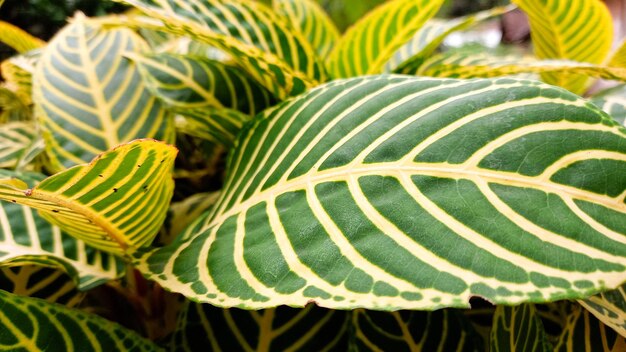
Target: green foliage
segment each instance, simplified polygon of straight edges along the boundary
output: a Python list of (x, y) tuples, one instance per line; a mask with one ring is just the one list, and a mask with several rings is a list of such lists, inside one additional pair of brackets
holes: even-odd
[[(626, 128), (626, 93), (623, 83), (585, 98), (578, 97), (598, 78), (626, 83), (623, 43), (611, 54), (613, 29), (608, 11), (600, 0), (513, 0), (530, 18), (534, 55), (513, 56), (475, 47), (451, 49), (441, 45), (449, 35), (493, 19), (515, 6), (496, 7), (455, 19), (436, 18), (436, 14), (456, 12), (459, 2), (401, 0), (350, 2), (351, 28), (330, 18), (325, 9), (348, 6), (348, 2), (319, 3), (312, 0), (118, 0), (132, 9), (123, 16), (88, 17), (78, 13), (46, 44), (8, 23), (0, 22), (0, 39), (21, 53), (0, 63), (3, 81), (0, 85), (0, 294), (0, 347), (5, 349), (182, 350), (375, 350), (514, 350), (626, 350)], [(122, 322), (127, 329), (92, 313)], [(60, 5), (39, 1), (40, 9)]]

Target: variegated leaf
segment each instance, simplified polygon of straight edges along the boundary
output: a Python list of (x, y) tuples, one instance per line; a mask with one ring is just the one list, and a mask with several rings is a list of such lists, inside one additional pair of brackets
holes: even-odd
[[(125, 269), (121, 260), (103, 252), (99, 251), (62, 231), (45, 220), (31, 208), (17, 204), (2, 202), (0, 206), (0, 266), (10, 266), (32, 264), (56, 268), (65, 272), (72, 278), (79, 289), (86, 290), (121, 276)], [(33, 187), (45, 177), (35, 173), (19, 173), (2, 170), (0, 174), (1, 178), (18, 177), (27, 182), (29, 186)]]
[(214, 205), (219, 196), (219, 192), (214, 192), (210, 193), (199, 193), (185, 199), (185, 200), (171, 204), (164, 226), (167, 231), (160, 238), (163, 243), (169, 244), (189, 225), (200, 218), (201, 215), (210, 209), (210, 207)]
[(532, 304), (522, 304), (522, 305), (510, 307), (506, 306), (498, 306), (495, 312), (491, 334), (491, 346), (490, 351), (496, 352), (503, 351), (536, 351), (547, 352), (552, 351), (552, 347), (549, 342), (541, 320)]
[(91, 163), (74, 167), (45, 179), (33, 188), (18, 179), (0, 180), (0, 199), (29, 206), (38, 209), (44, 218), (68, 233), (94, 247), (117, 255), (121, 255), (136, 248), (150, 244), (165, 219), (167, 208), (173, 192), (173, 182), (171, 174), (176, 153), (176, 148), (161, 142), (150, 140), (137, 140), (117, 147), (96, 157)]
[(626, 81), (626, 69), (622, 68), (602, 66), (563, 60), (538, 60), (526, 57), (497, 56), (484, 53), (470, 54), (464, 49), (433, 55), (414, 71), (404, 71), (404, 73), (436, 77), (467, 78), (480, 78), (515, 75), (525, 73), (555, 73), (580, 74), (586, 77), (596, 77), (611, 80)]
[(340, 308), (360, 307), (380, 310), (467, 307), (470, 296), (481, 296), (494, 303), (544, 302), (567, 298), (580, 298), (621, 285), (626, 278), (626, 204), (626, 132), (597, 107), (564, 90), (533, 81), (507, 79), (466, 81), (386, 75), (334, 81), (271, 109), (244, 126), (229, 157), (226, 182), (220, 199), (205, 218), (172, 244), (137, 257), (140, 271), (166, 288), (207, 304), (258, 309), (280, 305), (303, 306), (312, 300), (325, 307)]
[(134, 6), (150, 16), (163, 22), (141, 22), (135, 23), (140, 27), (165, 31), (179, 35), (188, 36), (194, 40), (212, 45), (230, 54), (235, 61), (254, 78), (278, 97), (283, 98), (301, 93), (308, 88), (326, 80), (325, 68), (304, 36), (298, 32), (292, 30), (290, 25), (270, 8), (259, 2), (239, 0), (224, 1), (218, 0), (122, 0)]
[(60, 270), (33, 265), (22, 265), (14, 267), (4, 267), (0, 268), (0, 289), (20, 296), (33, 297), (43, 299), (51, 303), (58, 303), (68, 307), (73, 307), (78, 305), (84, 296), (84, 292), (78, 291), (76, 285), (68, 275)]
[(620, 352), (626, 350), (626, 342), (625, 338), (621, 336), (610, 328), (598, 320), (588, 311), (579, 305), (573, 304), (570, 309), (566, 324), (557, 344), (555, 346), (554, 351), (581, 352), (596, 352), (600, 351), (609, 352)]
[(434, 18), (427, 21), (414, 35), (409, 42), (402, 46), (385, 65), (384, 71), (389, 72), (404, 73), (415, 72), (420, 65), (429, 57), (433, 54), (438, 47), (442, 44), (446, 37), (452, 33), (463, 30), (482, 22), (513, 10), (516, 6), (507, 6), (503, 7), (498, 7), (470, 15), (453, 19), (440, 19)]
[(24, 121), (31, 120), (32, 116), (31, 109), (27, 106), (27, 102), (23, 101), (14, 90), (4, 85), (0, 85), (0, 123), (5, 123), (9, 121)]
[(32, 74), (34, 71), (34, 66), (39, 57), (40, 50), (36, 50), (35, 52), (30, 52), (26, 54), (12, 57), (3, 61), (0, 65), (0, 69), (5, 82), (4, 85), (16, 93), (16, 94), (25, 105), (32, 105)]
[(608, 64), (610, 66), (626, 68), (626, 39), (624, 39), (621, 43), (618, 48), (612, 56)]
[(300, 31), (307, 39), (316, 50), (319, 57), (324, 57), (328, 54), (340, 37), (339, 31), (328, 15), (315, 0), (272, 0), (274, 10), (280, 15), (286, 17), (295, 29)]
[(367, 311), (360, 308), (352, 312), (353, 350), (358, 351), (480, 351), (484, 349), (484, 344), (468, 322), (459, 311), (449, 309), (439, 310), (432, 312), (407, 311), (385, 312)]
[(344, 78), (367, 74), (383, 73), (385, 63), (389, 61), (397, 50), (407, 43), (424, 24), (427, 20), (434, 16), (444, 0), (392, 0), (381, 5), (369, 13), (346, 31), (330, 53), (327, 62), (331, 75), (336, 78)]
[[(600, 0), (512, 0), (529, 16), (532, 40), (535, 54), (539, 59), (563, 59), (592, 64), (600, 64), (604, 62), (611, 48), (613, 35), (612, 17), (605, 4)], [(584, 92), (589, 77), (583, 75), (543, 74), (543, 79), (548, 83), (558, 85), (578, 94)]]
[(15, 121), (0, 125), (0, 168), (15, 168), (22, 157), (32, 144), (37, 138), (37, 131), (34, 123), (28, 122)]
[(346, 351), (349, 333), (349, 312), (324, 309), (309, 305), (303, 309), (296, 309), (285, 307), (256, 311), (217, 308), (209, 305), (188, 302), (179, 318), (178, 327), (169, 346), (172, 351), (196, 351), (201, 350), (224, 351)]
[(242, 70), (217, 61), (211, 60), (196, 56), (168, 54), (140, 55), (135, 55), (130, 56), (137, 64), (147, 86), (153, 94), (163, 101), (166, 105), (183, 113), (187, 110), (209, 108), (227, 108), (237, 110), (249, 115), (254, 115), (275, 103), (274, 99), (268, 91), (253, 80)]
[(0, 42), (4, 43), (15, 50), (19, 53), (23, 53), (44, 46), (45, 42), (31, 35), (25, 31), (9, 23), (0, 20)]
[(50, 163), (49, 167), (56, 171), (90, 161), (94, 156), (115, 146), (139, 138), (152, 138), (172, 142), (174, 138), (173, 120), (156, 98), (152, 96), (141, 80), (137, 68), (124, 57), (124, 53), (145, 50), (147, 46), (143, 39), (129, 29), (104, 30), (96, 24), (88, 23), (85, 18), (79, 16), (54, 37), (42, 55), (34, 77), (33, 97), (40, 121)]
[(593, 95), (590, 99), (590, 101), (599, 107), (617, 121), (623, 125), (626, 124), (626, 85), (621, 85), (601, 91)]
[(90, 315), (80, 311), (69, 309), (60, 305), (46, 302), (40, 299), (17, 296), (0, 290), (0, 332), (0, 350), (33, 351), (51, 350), (60, 351), (71, 351), (75, 350), (88, 351), (156, 351), (160, 350), (154, 343), (141, 337), (132, 331), (95, 315)]
[(229, 109), (224, 109), (206, 108), (204, 109), (190, 109), (180, 113), (176, 118), (176, 127), (178, 131), (186, 134), (218, 143), (230, 147), (233, 145), (236, 137), (245, 123), (249, 121), (252, 117), (235, 110)]
[(622, 286), (617, 289), (605, 292), (595, 296), (579, 301), (579, 303), (594, 315), (599, 320), (610, 327), (624, 337), (626, 337), (626, 286)]

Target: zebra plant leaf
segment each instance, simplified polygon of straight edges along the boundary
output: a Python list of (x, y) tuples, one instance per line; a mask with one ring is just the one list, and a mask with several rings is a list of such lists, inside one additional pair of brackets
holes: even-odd
[(117, 255), (121, 255), (136, 248), (150, 244), (164, 220), (173, 190), (172, 169), (177, 150), (173, 147), (161, 142), (150, 140), (137, 140), (120, 146), (98, 156), (89, 164), (76, 166), (65, 171), (51, 176), (32, 188), (17, 179), (0, 180), (0, 199), (29, 206), (39, 210), (40, 214), (46, 219), (71, 235), (98, 249)]
[(0, 123), (5, 123), (9, 121), (23, 121), (30, 120), (32, 117), (31, 109), (27, 106), (27, 102), (23, 101), (16, 91), (13, 90), (14, 87), (10, 87), (6, 85), (0, 85), (0, 111)]
[(408, 311), (384, 312), (369, 311), (362, 309), (353, 310), (351, 319), (354, 332), (353, 342), (355, 351), (384, 351), (388, 350), (401, 351), (479, 351), (484, 350), (482, 341), (461, 313), (455, 310), (445, 309), (432, 312)]
[(46, 302), (40, 299), (17, 296), (4, 291), (0, 291), (0, 328), (2, 332), (0, 340), (0, 350), (29, 350), (33, 351), (48, 350), (69, 351), (73, 350), (114, 351), (130, 350), (135, 351), (159, 351), (160, 349), (150, 341), (143, 338), (134, 332), (100, 317), (64, 307), (60, 305)]
[(618, 86), (604, 90), (593, 95), (590, 99), (590, 101), (599, 107), (617, 121), (623, 125), (626, 124), (626, 85), (623, 84)]
[(252, 116), (274, 104), (274, 99), (268, 91), (250, 78), (241, 70), (218, 61), (211, 60), (197, 56), (191, 56), (171, 54), (135, 55), (130, 56), (137, 64), (147, 87), (165, 104), (179, 112), (184, 112), (191, 109), (216, 108), (225, 108), (234, 109)]
[[(457, 80), (384, 75), (334, 81), (271, 109), (244, 126), (229, 157), (225, 185), (220, 199), (203, 221), (195, 223), (188, 234), (168, 246), (136, 255), (140, 271), (166, 288), (203, 303), (258, 309), (280, 305), (303, 306), (311, 301), (328, 308), (363, 308), (383, 310), (467, 307), (470, 296), (480, 296), (498, 305), (585, 297), (620, 285), (626, 280), (625, 189), (626, 132), (594, 105), (564, 90), (534, 81), (509, 79)], [(597, 169), (610, 170), (605, 173), (588, 172)]]
[(32, 143), (37, 137), (36, 129), (34, 123), (28, 122), (15, 121), (0, 125), (0, 168), (15, 168), (25, 152), (27, 152)]
[(162, 23), (140, 22), (139, 27), (160, 30), (179, 35), (188, 36), (194, 40), (209, 44), (230, 54), (234, 60), (254, 78), (278, 97), (283, 98), (301, 93), (308, 88), (326, 80), (325, 68), (304, 36), (297, 31), (293, 30), (290, 25), (270, 8), (259, 2), (233, 0), (226, 2), (218, 0), (153, 0), (122, 0), (133, 6)]
[(446, 37), (452, 33), (463, 30), (482, 22), (513, 10), (516, 6), (505, 6), (503, 7), (497, 7), (470, 15), (452, 19), (440, 19), (434, 18), (427, 21), (414, 35), (411, 40), (394, 53), (393, 57), (385, 64), (385, 72), (407, 73), (415, 70), (429, 57), (435, 52), (438, 47), (442, 44)]
[(349, 332), (349, 312), (325, 309), (309, 305), (303, 309), (297, 309), (286, 307), (255, 311), (250, 311), (235, 309), (223, 309), (204, 304), (188, 302), (179, 317), (178, 326), (170, 344), (182, 351), (210, 350), (217, 351), (346, 351)]
[(0, 20), (0, 42), (4, 43), (15, 50), (19, 53), (23, 53), (44, 46), (45, 42), (31, 35), (25, 31), (9, 23)]
[(540, 317), (532, 304), (524, 304), (517, 306), (498, 306), (494, 316), (491, 334), (491, 351), (537, 351), (546, 352), (553, 351), (551, 344), (549, 342)]
[(250, 120), (251, 116), (242, 113), (232, 109), (224, 109), (206, 108), (204, 109), (190, 109), (180, 113), (176, 120), (176, 127), (179, 132), (211, 141), (230, 147), (232, 146), (238, 133), (239, 133), (244, 123)]
[(200, 218), (200, 216), (213, 206), (219, 197), (219, 192), (212, 192), (210, 193), (199, 193), (189, 197), (180, 202), (172, 203), (168, 212), (168, 217), (167, 217), (159, 239), (164, 243), (169, 244), (189, 225)]
[[(529, 17), (531, 32), (535, 55), (540, 59), (564, 59), (593, 64), (600, 64), (604, 62), (611, 48), (613, 35), (613, 28), (611, 15), (606, 6), (601, 0), (513, 0)], [(576, 93), (582, 93), (586, 87), (587, 78), (583, 75), (566, 75), (544, 74), (543, 79), (548, 83), (558, 85)]]
[(330, 53), (327, 62), (331, 75), (336, 78), (344, 78), (367, 74), (381, 73), (386, 62), (392, 58), (395, 52), (408, 42), (427, 20), (434, 16), (442, 4), (444, 0), (394, 0), (383, 4), (369, 13), (347, 30)]
[(509, 56), (495, 56), (483, 53), (469, 55), (466, 50), (462, 49), (457, 51), (451, 51), (431, 56), (415, 71), (408, 70), (402, 73), (439, 77), (468, 78), (480, 78), (513, 75), (528, 73), (553, 73), (580, 74), (589, 77), (595, 77), (619, 81), (626, 81), (626, 68), (602, 66), (563, 60), (538, 60), (531, 58), (524, 58)]
[(124, 270), (124, 264), (118, 259), (106, 253), (96, 250), (52, 225), (42, 218), (39, 214), (28, 207), (16, 204), (1, 202), (0, 207), (0, 265), (9, 266), (31, 264), (56, 268), (65, 272), (72, 278), (79, 289), (86, 290), (122, 276)]
[(0, 268), (0, 289), (21, 296), (32, 297), (39, 298), (51, 303), (58, 303), (68, 307), (73, 307), (78, 305), (86, 294), (77, 290), (75, 284), (67, 274), (60, 270), (33, 265), (22, 265), (15, 267), (6, 267)]
[(26, 105), (32, 105), (32, 73), (34, 70), (34, 66), (38, 58), (38, 54), (39, 50), (24, 55), (20, 55), (4, 60), (0, 65), (0, 70), (5, 81), (4, 85), (16, 93), (22, 102)]
[(170, 142), (174, 139), (173, 120), (157, 99), (152, 96), (141, 80), (137, 69), (123, 54), (143, 50), (148, 48), (141, 38), (129, 29), (104, 30), (94, 23), (89, 23), (81, 16), (77, 16), (70, 25), (66, 27), (55, 36), (43, 53), (34, 76), (33, 97), (41, 124), (51, 168), (56, 171), (90, 161), (94, 156), (120, 144), (139, 138), (153, 138)]
[(272, 0), (274, 10), (280, 15), (286, 17), (295, 29), (299, 30), (307, 39), (315, 49), (320, 57), (324, 58), (328, 54), (340, 37), (339, 31), (328, 15), (316, 1), (312, 0)]
[(594, 315), (599, 320), (620, 334), (621, 336), (626, 337), (626, 287), (623, 285), (615, 290), (607, 291), (595, 296), (579, 301), (579, 303)]
[(570, 351), (593, 352), (599, 351), (610, 352), (617, 352), (626, 350), (626, 340), (617, 333), (597, 319), (588, 311), (579, 305), (572, 304), (564, 329), (554, 349), (559, 352), (564, 351), (570, 352)]

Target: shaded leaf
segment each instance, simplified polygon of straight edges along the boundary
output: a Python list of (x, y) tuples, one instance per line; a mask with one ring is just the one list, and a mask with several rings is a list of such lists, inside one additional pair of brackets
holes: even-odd
[(552, 351), (552, 347), (549, 342), (541, 320), (532, 304), (523, 304), (519, 306), (498, 306), (495, 313), (491, 335), (491, 351)]

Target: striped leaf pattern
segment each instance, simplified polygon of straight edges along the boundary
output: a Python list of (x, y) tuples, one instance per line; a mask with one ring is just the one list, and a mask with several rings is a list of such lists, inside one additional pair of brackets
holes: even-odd
[[(626, 132), (598, 108), (564, 90), (533, 81), (508, 79), (464, 81), (385, 75), (335, 81), (282, 104), (245, 125), (229, 158), (223, 195), (206, 218), (173, 244), (138, 256), (139, 269), (166, 288), (199, 301), (222, 306), (262, 308), (280, 305), (303, 306), (312, 300), (321, 306), (334, 308), (407, 309), (431, 309), (448, 306), (467, 307), (470, 296), (481, 296), (494, 303), (514, 303), (586, 297), (603, 289), (615, 288), (624, 281), (626, 268), (624, 174)], [(615, 170), (597, 174), (587, 170)]]
[(408, 42), (423, 25), (429, 19), (434, 16), (442, 4), (444, 0), (393, 0), (379, 6), (364, 17), (347, 30), (337, 43), (329, 55), (327, 62), (331, 75), (336, 78), (344, 78), (367, 74), (382, 73), (386, 62), (392, 58), (395, 52)]
[(615, 290), (608, 291), (584, 300), (580, 300), (579, 303), (594, 315), (599, 320), (620, 334), (621, 336), (626, 337), (626, 288), (624, 285)]
[[(0, 206), (0, 265), (8, 266), (31, 264), (56, 268), (65, 272), (72, 278), (79, 289), (86, 290), (115, 279), (122, 275), (124, 271), (124, 265), (119, 259), (86, 245), (83, 241), (76, 239), (45, 220), (31, 208), (17, 204), (2, 202)], [(3, 178), (10, 177), (19, 177), (33, 186), (45, 177), (32, 173), (16, 173), (3, 170), (0, 174)]]
[(5, 85), (0, 85), (0, 123), (5, 123), (9, 121), (22, 121), (31, 120), (32, 116), (31, 110), (14, 90)]
[(45, 42), (31, 35), (25, 31), (9, 23), (0, 20), (0, 42), (4, 43), (15, 50), (19, 53), (24, 53), (28, 51), (36, 49), (45, 45)]
[(554, 351), (563, 352), (567, 351), (594, 352), (600, 351), (609, 352), (618, 352), (626, 350), (626, 340), (610, 328), (598, 320), (588, 311), (579, 305), (572, 305), (564, 330), (555, 346)]
[[(600, 0), (513, 0), (529, 17), (531, 32), (535, 55), (540, 59), (564, 59), (593, 64), (600, 64), (604, 62), (610, 50), (612, 44), (613, 32), (612, 18), (605, 4)], [(563, 75), (547, 74), (542, 76), (547, 83), (558, 85), (576, 93), (582, 93), (586, 87), (587, 77), (580, 75)]]
[(58, 303), (68, 307), (73, 307), (78, 305), (84, 296), (84, 292), (77, 291), (75, 284), (69, 276), (60, 270), (33, 265), (23, 265), (21, 266), (0, 268), (0, 289), (21, 296), (33, 297), (42, 299), (52, 303)]
[(179, 35), (188, 36), (194, 40), (212, 45), (230, 54), (237, 63), (259, 82), (280, 98), (298, 94), (310, 87), (326, 80), (326, 73), (314, 50), (303, 35), (292, 29), (290, 25), (270, 8), (259, 2), (236, 0), (225, 1), (217, 0), (122, 0), (150, 16), (159, 19), (163, 23), (139, 23), (140, 28), (157, 29)]
[(88, 351), (156, 351), (160, 350), (157, 346), (133, 332), (121, 326), (94, 315), (90, 315), (76, 310), (72, 310), (57, 304), (48, 303), (40, 299), (23, 297), (0, 291), (0, 330), (4, 333), (0, 334), (0, 349), (4, 350), (29, 351), (71, 351), (75, 350)]
[(179, 318), (178, 327), (170, 345), (172, 351), (196, 351), (200, 350), (223, 351), (346, 351), (347, 347), (349, 327), (348, 312), (318, 308), (311, 304), (302, 310), (285, 307), (256, 311), (250, 311), (235, 309), (222, 309), (211, 306), (188, 302)]
[(543, 351), (547, 352), (553, 350), (549, 342), (541, 320), (532, 304), (523, 304), (518, 306), (498, 306), (495, 312), (491, 334), (491, 351), (495, 352), (500, 351)]
[(218, 61), (211, 60), (196, 56), (168, 54), (156, 54), (154, 55), (132, 55), (131, 57), (137, 64), (147, 86), (163, 103), (181, 113), (191, 109), (216, 108), (227, 108), (237, 110), (252, 116), (274, 104), (274, 100), (269, 92), (250, 78), (241, 70)]
[(604, 90), (595, 94), (589, 100), (607, 113), (615, 120), (624, 125), (626, 124), (626, 85), (623, 84), (618, 86)]
[(409, 311), (379, 312), (359, 309), (352, 312), (351, 316), (353, 335), (352, 348), (356, 351), (479, 351), (484, 350), (482, 341), (471, 327), (469, 323), (459, 311), (447, 309), (430, 312)]
[[(199, 193), (185, 199), (185, 200), (171, 204), (160, 238), (161, 242), (168, 244), (172, 242), (186, 227), (196, 220), (212, 206), (215, 204), (219, 196), (219, 192), (212, 192), (210, 193)], [(164, 229), (166, 233), (162, 233)]]
[(626, 68), (626, 39), (624, 39), (619, 46), (609, 61), (608, 66), (619, 67)]
[(438, 47), (442, 44), (446, 37), (452, 33), (463, 30), (482, 22), (513, 10), (515, 6), (507, 6), (505, 7), (498, 7), (467, 16), (451, 19), (440, 19), (434, 18), (427, 21), (414, 35), (411, 40), (394, 53), (393, 57), (385, 64), (384, 72), (389, 72), (404, 73), (415, 72), (420, 65), (429, 57), (433, 54)]
[(29, 206), (38, 209), (43, 217), (68, 233), (94, 247), (117, 255), (121, 255), (136, 248), (150, 244), (165, 219), (167, 208), (173, 192), (173, 182), (171, 174), (177, 149), (164, 143), (152, 140), (137, 140), (117, 147), (96, 157), (91, 163), (74, 167), (46, 179), (33, 188), (16, 179), (0, 181), (0, 199)]
[(589, 77), (596, 77), (609, 80), (626, 81), (626, 68), (609, 67), (563, 60), (538, 60), (526, 57), (522, 58), (511, 56), (497, 56), (484, 53), (472, 53), (468, 50), (460, 49), (430, 56), (415, 72), (408, 69), (402, 73), (438, 77), (461, 78), (483, 78), (515, 75), (529, 73), (555, 73), (580, 74)]
[(26, 55), (19, 55), (3, 61), (0, 65), (0, 70), (4, 79), (4, 85), (16, 93), (24, 105), (32, 105), (32, 73), (34, 70), (34, 66), (38, 58), (38, 50), (37, 52)]
[(176, 117), (176, 127), (178, 131), (186, 134), (218, 143), (231, 148), (236, 138), (244, 123), (249, 121), (252, 117), (232, 109), (225, 109), (206, 108), (202, 109), (190, 109)]
[(173, 120), (156, 98), (152, 96), (141, 80), (137, 68), (122, 54), (148, 49), (143, 39), (128, 29), (103, 30), (79, 16), (54, 37), (42, 55), (34, 76), (33, 97), (41, 124), (51, 168), (56, 171), (90, 161), (94, 156), (115, 146), (139, 138), (153, 138), (170, 142), (174, 139)]
[(35, 125), (30, 122), (25, 122), (15, 121), (0, 125), (0, 168), (15, 168), (23, 155), (37, 137)]
[(331, 19), (316, 1), (312, 0), (272, 0), (273, 7), (277, 14), (288, 19), (292, 26), (303, 34), (315, 49), (320, 58), (326, 57), (335, 44), (339, 39), (340, 35), (339, 31)]

